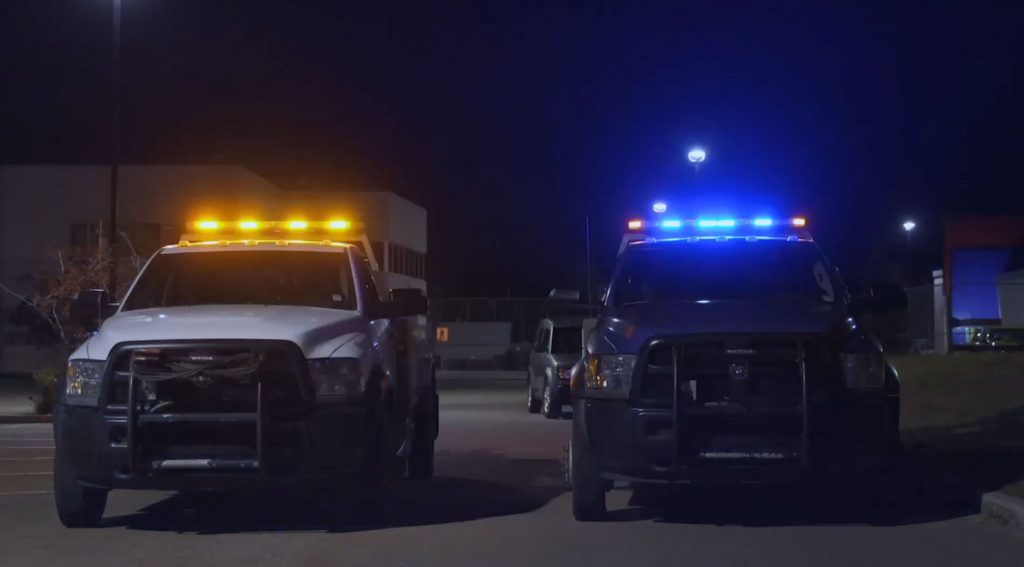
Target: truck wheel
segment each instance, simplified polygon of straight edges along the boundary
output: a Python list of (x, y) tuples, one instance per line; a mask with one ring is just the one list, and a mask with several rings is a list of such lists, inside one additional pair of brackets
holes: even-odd
[(413, 442), (408, 462), (409, 477), (414, 480), (428, 480), (434, 476), (435, 421), (436, 406), (431, 410), (418, 412), (415, 426)]
[(607, 516), (606, 499), (606, 481), (601, 478), (598, 465), (590, 450), (582, 440), (574, 433), (569, 450), (569, 462), (572, 491), (572, 503), (573, 515), (577, 521), (601, 521)]
[(372, 484), (387, 481), (394, 473), (393, 458), (390, 439), (391, 431), (390, 416), (385, 402), (378, 400), (372, 400), (369, 404), (367, 410), (363, 441), (364, 445), (363, 480)]
[(542, 410), (544, 417), (548, 419), (555, 419), (561, 417), (561, 405), (557, 403), (553, 394), (551, 386), (546, 379), (544, 388)]
[(107, 490), (93, 487), (83, 486), (70, 474), (58, 452), (54, 464), (54, 493), (56, 506), (59, 519), (64, 526), (70, 528), (79, 528), (96, 527), (100, 525), (104, 513), (107, 500)]
[(542, 403), (540, 399), (536, 398), (532, 386), (532, 381), (528, 373), (527, 375), (528, 408), (528, 413), (534, 414), (540, 412)]

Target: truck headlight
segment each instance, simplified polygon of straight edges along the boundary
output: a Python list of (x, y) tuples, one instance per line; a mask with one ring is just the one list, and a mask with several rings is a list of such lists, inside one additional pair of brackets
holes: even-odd
[(613, 397), (628, 397), (632, 382), (632, 377), (636, 361), (636, 355), (592, 355), (588, 357), (585, 378), (588, 393)]
[(105, 366), (105, 361), (83, 360), (71, 360), (68, 365), (64, 393), (64, 403), (71, 405), (96, 407), (98, 403)]
[(318, 401), (340, 401), (358, 398), (363, 392), (363, 385), (360, 360), (356, 358), (329, 358), (325, 359), (312, 359), (308, 361), (311, 376), (316, 396)]
[(840, 361), (843, 371), (846, 388), (857, 390), (882, 388), (885, 384), (885, 364), (880, 346), (863, 335), (854, 335), (848, 339), (840, 356)]

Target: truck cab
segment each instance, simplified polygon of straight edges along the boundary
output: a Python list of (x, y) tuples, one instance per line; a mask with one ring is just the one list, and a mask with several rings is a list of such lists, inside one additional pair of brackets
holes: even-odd
[(605, 493), (614, 483), (738, 482), (788, 480), (839, 469), (880, 470), (891, 464), (899, 446), (899, 381), (894, 369), (885, 362), (880, 345), (859, 320), (868, 308), (899, 307), (899, 294), (880, 294), (873, 300), (853, 301), (842, 280), (810, 236), (805, 218), (710, 218), (684, 219), (668, 217), (632, 220), (598, 319), (585, 344), (585, 358), (572, 385), (574, 420), (569, 456), (574, 516), (579, 520), (598, 520), (606, 514)]
[[(328, 485), (358, 481), (377, 482), (405, 475), (425, 479), (432, 474), (438, 405), (426, 330), (426, 299), (420, 291), (396, 290), (381, 298), (368, 258), (350, 241), (353, 222), (335, 221), (237, 222), (198, 221), (178, 245), (163, 247), (151, 257), (111, 316), (71, 355), (54, 414), (55, 453), (54, 472), (55, 497), (59, 518), (68, 527), (96, 525), (102, 518), (109, 489), (189, 490), (324, 482)], [(105, 295), (83, 299), (83, 310), (98, 315), (107, 309)]]

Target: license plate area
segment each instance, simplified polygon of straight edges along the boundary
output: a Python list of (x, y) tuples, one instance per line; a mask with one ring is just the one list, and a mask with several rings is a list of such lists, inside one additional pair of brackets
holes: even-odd
[(704, 461), (718, 461), (735, 463), (748, 461), (759, 462), (766, 464), (780, 462), (791, 462), (798, 461), (800, 456), (800, 439), (791, 437), (739, 436), (726, 436), (703, 438), (698, 441), (693, 460)]
[(679, 458), (682, 464), (692, 464), (698, 462), (713, 462), (738, 463), (747, 461), (765, 464), (800, 461), (802, 448), (802, 415), (798, 412), (758, 414), (746, 413), (734, 413), (716, 416), (712, 411), (704, 410), (699, 416), (683, 410), (680, 417)]
[(210, 423), (158, 421), (144, 420), (145, 427), (139, 429), (141, 461), (148, 465), (149, 471), (160, 471), (164, 472), (196, 470), (259, 469), (259, 456), (255, 421), (245, 421)]

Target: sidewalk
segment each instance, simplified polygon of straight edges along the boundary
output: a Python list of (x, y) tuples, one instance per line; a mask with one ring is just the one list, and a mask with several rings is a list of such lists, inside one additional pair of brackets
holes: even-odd
[(35, 415), (33, 403), (29, 397), (35, 394), (35, 386), (30, 376), (0, 376), (0, 423), (27, 423), (50, 422), (52, 417)]

